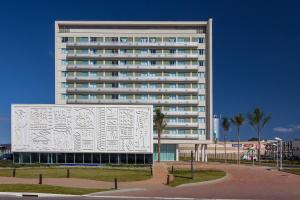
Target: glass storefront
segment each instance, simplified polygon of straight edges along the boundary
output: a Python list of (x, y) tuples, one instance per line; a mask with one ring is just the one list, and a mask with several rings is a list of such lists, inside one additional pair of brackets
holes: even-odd
[(14, 152), (14, 162), (21, 164), (26, 163), (30, 164), (32, 163), (55, 164), (91, 164), (95, 165), (110, 164), (129, 164), (144, 165), (144, 164), (148, 165), (153, 163), (152, 154), (128, 154), (122, 153), (124, 154), (112, 153), (43, 153), (45, 152), (37, 153), (28, 153)]

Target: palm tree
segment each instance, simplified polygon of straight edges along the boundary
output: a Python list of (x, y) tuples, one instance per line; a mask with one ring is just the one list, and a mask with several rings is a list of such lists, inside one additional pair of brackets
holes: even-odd
[(228, 132), (230, 127), (230, 120), (227, 118), (225, 116), (222, 120), (222, 125), (224, 132), (224, 145), (225, 159), (225, 163), (227, 163), (227, 151), (226, 147), (227, 135)]
[(156, 127), (158, 142), (158, 146), (157, 150), (158, 154), (158, 162), (160, 162), (160, 143), (161, 135), (167, 124), (166, 124), (165, 120), (165, 116), (161, 111), (160, 109), (155, 109), (154, 124), (155, 129)]
[(238, 156), (237, 163), (240, 164), (240, 129), (242, 125), (243, 125), (245, 120), (242, 114), (240, 113), (236, 115), (231, 119), (231, 121), (237, 128), (237, 133), (238, 149)]
[(257, 155), (259, 163), (260, 161), (260, 151), (261, 145), (260, 147), (261, 136), (261, 132), (265, 125), (269, 122), (271, 118), (271, 114), (265, 115), (265, 113), (258, 107), (256, 108), (254, 108), (253, 112), (248, 113), (248, 119), (250, 124), (255, 130), (257, 135), (258, 141), (258, 150)]

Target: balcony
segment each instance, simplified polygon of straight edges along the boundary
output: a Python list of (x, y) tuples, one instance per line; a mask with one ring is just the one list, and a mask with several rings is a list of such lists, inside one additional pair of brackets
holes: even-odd
[(184, 59), (198, 59), (199, 57), (203, 57), (202, 59), (204, 59), (204, 57), (203, 55), (193, 54), (182, 54), (178, 53), (170, 54), (166, 53), (160, 54), (150, 54), (146, 53), (136, 54), (138, 53), (131, 54), (127, 53), (121, 54), (115, 53), (102, 53), (98, 54), (94, 53), (68, 53), (66, 58), (69, 59), (91, 58), (108, 58), (127, 59), (143, 59), (147, 58), (160, 59), (170, 59), (172, 58), (177, 59), (175, 58)]
[(132, 46), (145, 47), (180, 47), (193, 48), (197, 48), (200, 44), (196, 42), (92, 42), (86, 41), (88, 42), (70, 42), (66, 43), (66, 46), (71, 47), (78, 47), (76, 46), (83, 47), (100, 47), (98, 46), (105, 47), (112, 47), (110, 46), (119, 47), (128, 47)]
[[(161, 138), (170, 139), (195, 139), (193, 140), (197, 139), (197, 140), (199, 139), (199, 135), (197, 134), (169, 134), (165, 133), (161, 135)], [(153, 134), (153, 138), (156, 139), (157, 139), (157, 134)]]
[(117, 93), (171, 93), (169, 94), (176, 93), (182, 93), (187, 94), (187, 93), (191, 94), (192, 93), (196, 94), (198, 93), (198, 89), (196, 88), (68, 88), (66, 89), (67, 93), (112, 93), (112, 94)]
[(102, 81), (110, 82), (114, 82), (118, 81), (119, 82), (129, 82), (127, 81), (134, 82), (198, 82), (200, 79), (197, 77), (152, 77), (147, 76), (143, 77), (132, 77), (108, 76), (95, 77), (85, 76), (87, 77), (71, 76), (73, 77), (68, 76), (67, 78), (66, 76), (66, 80), (70, 82), (81, 82), (79, 81), (85, 82), (89, 81), (98, 82), (104, 82)]
[(167, 127), (178, 128), (176, 127), (180, 128), (178, 127), (193, 128), (198, 128), (198, 123), (192, 122), (183, 123), (179, 122), (167, 122)]
[(167, 116), (198, 116), (198, 112), (196, 111), (163, 111), (163, 113)]
[(67, 65), (66, 68), (68, 70), (91, 70), (95, 71), (110, 70), (114, 69), (118, 70), (123, 69), (136, 71), (134, 70), (149, 70), (153, 71), (168, 70), (174, 70), (178, 71), (179, 70), (183, 71), (190, 70), (196, 71), (200, 68), (199, 67), (198, 65)]
[(67, 104), (126, 104), (134, 104), (153, 105), (198, 105), (199, 101), (197, 100), (141, 100), (143, 99), (136, 100), (138, 99), (131, 100), (111, 99), (68, 99), (67, 102)]

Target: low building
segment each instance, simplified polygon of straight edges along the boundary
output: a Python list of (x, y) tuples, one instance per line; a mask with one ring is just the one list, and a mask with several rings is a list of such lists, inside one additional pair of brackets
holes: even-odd
[(51, 105), (42, 104), (44, 105), (12, 105), (12, 111), (11, 115), (12, 119), (11, 138), (12, 149), (15, 163), (36, 163), (59, 164), (95, 164), (99, 165), (108, 163), (113, 164), (152, 164), (153, 154), (153, 107), (150, 105), (137, 106), (137, 105)]
[(293, 156), (299, 159), (300, 159), (300, 140), (295, 140), (293, 141), (292, 142), (292, 148)]
[[(225, 153), (224, 142), (222, 141), (218, 141), (217, 143), (209, 144), (207, 150), (204, 154), (205, 155), (206, 153), (208, 158), (215, 158), (215, 154), (219, 158), (225, 158)], [(258, 147), (257, 141), (241, 141), (240, 144), (240, 152), (241, 156), (246, 155), (250, 156), (253, 155), (257, 155), (257, 151)], [(237, 154), (238, 148), (238, 143), (236, 142), (227, 141), (226, 144), (226, 150), (228, 158), (230, 158), (235, 159)], [(191, 150), (195, 150), (194, 149), (192, 145), (180, 145), (179, 148), (179, 153), (180, 157), (186, 157), (190, 156), (191, 152)], [(265, 141), (261, 141), (261, 155), (265, 155), (265, 146), (266, 142)]]
[(7, 153), (11, 153), (11, 145), (9, 144), (0, 144), (0, 156)]

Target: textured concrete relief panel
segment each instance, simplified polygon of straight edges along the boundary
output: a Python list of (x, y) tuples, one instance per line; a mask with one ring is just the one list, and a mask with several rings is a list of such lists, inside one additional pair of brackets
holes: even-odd
[(18, 152), (48, 152), (135, 152), (143, 153), (152, 152), (152, 106), (121, 106), (117, 105), (103, 106), (99, 105), (95, 106), (79, 105), (12, 105), (12, 150)]

